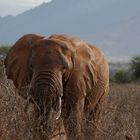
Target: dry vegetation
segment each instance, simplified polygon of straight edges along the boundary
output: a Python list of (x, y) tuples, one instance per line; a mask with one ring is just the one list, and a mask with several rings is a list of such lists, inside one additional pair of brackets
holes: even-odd
[[(96, 140), (140, 140), (140, 86), (135, 84), (111, 84), (110, 87), (110, 92), (108, 101), (106, 105), (102, 114), (102, 117), (100, 121), (100, 125), (97, 128)], [(8, 82), (4, 76), (0, 78), (0, 140), (34, 140), (34, 139), (38, 140), (42, 140), (42, 133), (45, 133), (44, 129), (42, 129), (40, 124), (39, 121), (34, 120), (33, 111), (33, 107), (31, 104), (26, 112), (25, 111), (26, 102), (19, 96), (18, 95), (12, 84)], [(65, 138), (63, 128), (60, 128), (61, 124), (61, 119), (57, 124), (57, 130), (54, 134), (52, 140), (65, 140)]]

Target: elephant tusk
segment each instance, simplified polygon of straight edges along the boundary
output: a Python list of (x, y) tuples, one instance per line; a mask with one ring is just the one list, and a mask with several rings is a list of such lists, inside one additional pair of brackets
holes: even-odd
[(59, 97), (59, 106), (57, 115), (56, 120), (58, 120), (60, 118), (61, 114), (61, 108), (62, 110), (61, 105), (62, 107), (61, 97)]

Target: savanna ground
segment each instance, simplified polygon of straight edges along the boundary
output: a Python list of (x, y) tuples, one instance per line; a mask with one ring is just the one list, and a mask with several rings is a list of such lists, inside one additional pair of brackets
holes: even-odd
[[(100, 125), (96, 126), (97, 131), (96, 138), (98, 140), (140, 140), (140, 88), (139, 84), (110, 84), (110, 91), (108, 101), (104, 108), (100, 122)], [(26, 112), (25, 111), (26, 101), (19, 96), (14, 88), (14, 86), (10, 82), (6, 80), (5, 76), (4, 76), (0, 78), (0, 140), (32, 140), (36, 139), (38, 140), (42, 140), (41, 136), (40, 131), (44, 131), (45, 134), (45, 132), (38, 123), (32, 118), (34, 118), (33, 113), (33, 107), (31, 104)], [(57, 124), (57, 130), (52, 137), (52, 140), (65, 140), (65, 134), (62, 127), (61, 126), (61, 119)], [(34, 133), (34, 128), (38, 128), (38, 132)]]

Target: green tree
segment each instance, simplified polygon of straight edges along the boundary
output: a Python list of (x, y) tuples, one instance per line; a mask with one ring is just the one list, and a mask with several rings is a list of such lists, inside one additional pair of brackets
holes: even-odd
[(121, 83), (127, 83), (131, 81), (130, 75), (128, 71), (121, 69), (123, 70), (119, 70), (115, 73), (114, 78), (114, 82)]
[(131, 71), (134, 79), (136, 80), (140, 79), (140, 56), (135, 56), (137, 57), (133, 57), (131, 61), (130, 67), (130, 71)]
[(3, 63), (4, 59), (10, 48), (10, 46), (0, 46), (0, 79), (2, 77), (3, 73), (4, 66)]
[(10, 48), (10, 46), (0, 46), (0, 58), (4, 57), (8, 52)]

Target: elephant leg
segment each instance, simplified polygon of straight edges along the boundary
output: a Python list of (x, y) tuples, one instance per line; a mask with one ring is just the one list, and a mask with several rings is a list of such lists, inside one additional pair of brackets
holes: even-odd
[(97, 94), (94, 93), (88, 97), (85, 103), (85, 109), (84, 107), (85, 115), (85, 139), (91, 140), (98, 139), (96, 138), (97, 132), (98, 130), (99, 132), (99, 126), (102, 113), (103, 107), (104, 103), (105, 105), (106, 97), (108, 90), (105, 89), (101, 92), (102, 91), (96, 93), (99, 93)]
[(80, 104), (77, 105), (73, 107), (69, 106), (66, 107), (66, 108), (64, 120), (64, 125), (67, 136), (67, 140), (83, 140), (82, 126), (82, 122), (83, 110), (81, 108)]
[(85, 119), (84, 123), (85, 127), (84, 134), (85, 140), (88, 139), (88, 140), (92, 140), (96, 139), (96, 133), (98, 129), (98, 126), (101, 115), (101, 109), (99, 104), (97, 104), (93, 110), (93, 108), (89, 108), (87, 115), (85, 115)]

